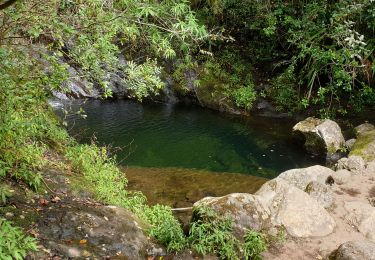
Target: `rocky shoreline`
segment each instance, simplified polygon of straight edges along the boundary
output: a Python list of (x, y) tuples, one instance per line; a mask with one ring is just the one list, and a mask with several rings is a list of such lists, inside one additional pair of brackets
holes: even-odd
[[(351, 146), (347, 145), (337, 124), (330, 120), (321, 120), (310, 118), (297, 124), (293, 131), (305, 130), (307, 149), (314, 153), (318, 151), (324, 156), (330, 156), (344, 148), (349, 152), (347, 157), (340, 158), (332, 169), (318, 165), (306, 168), (289, 170), (282, 173), (276, 178), (267, 182), (254, 194), (239, 193), (231, 194), (221, 197), (208, 197), (196, 202), (194, 206), (206, 205), (220, 214), (232, 218), (235, 223), (234, 233), (240, 240), (245, 230), (252, 229), (274, 235), (283, 229), (287, 234), (287, 238), (282, 246), (270, 250), (263, 255), (265, 259), (335, 259), (339, 260), (348, 259), (375, 259), (375, 132), (374, 126), (366, 123), (355, 128), (357, 136), (356, 141), (350, 141)], [(316, 141), (313, 143), (308, 137)], [(327, 127), (318, 127), (322, 125)]]

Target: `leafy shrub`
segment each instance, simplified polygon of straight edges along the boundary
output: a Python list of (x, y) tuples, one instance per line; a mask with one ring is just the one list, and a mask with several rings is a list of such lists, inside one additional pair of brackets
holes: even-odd
[(252, 84), (248, 86), (239, 88), (240, 89), (235, 90), (233, 96), (234, 96), (234, 100), (236, 104), (238, 107), (242, 107), (248, 110), (251, 108), (252, 108), (253, 104), (256, 99), (256, 93)]
[(8, 260), (17, 259), (15, 260), (20, 260), (24, 259), (29, 251), (37, 251), (37, 246), (36, 241), (34, 238), (24, 235), (23, 231), (20, 228), (12, 226), (9, 221), (0, 218), (0, 253), (1, 259)]
[(188, 240), (192, 248), (200, 254), (205, 255), (210, 253), (217, 254), (222, 259), (238, 259), (238, 254), (240, 246), (240, 242), (233, 236), (232, 231), (233, 220), (227, 218), (219, 217), (213, 209), (203, 206), (194, 209), (193, 215), (196, 220), (191, 225)]
[(170, 207), (159, 205), (151, 207), (147, 205), (145, 196), (139, 192), (130, 193), (126, 191), (127, 180), (124, 173), (122, 173), (116, 165), (115, 158), (108, 157), (108, 153), (106, 147), (99, 147), (94, 144), (90, 145), (81, 145), (75, 144), (67, 149), (66, 156), (71, 162), (76, 171), (83, 174), (86, 180), (89, 181), (91, 189), (96, 197), (103, 202), (124, 207), (134, 212), (150, 226), (147, 232), (161, 243), (167, 246), (168, 251), (177, 251), (181, 250), (186, 246), (185, 237), (179, 223), (172, 213)]
[(262, 259), (260, 255), (263, 252), (267, 249), (267, 246), (266, 241), (264, 235), (261, 234), (252, 230), (248, 230), (250, 231), (247, 231), (244, 237), (245, 243), (244, 241), (243, 249), (243, 253), (245, 257), (245, 259), (249, 259), (256, 260)]

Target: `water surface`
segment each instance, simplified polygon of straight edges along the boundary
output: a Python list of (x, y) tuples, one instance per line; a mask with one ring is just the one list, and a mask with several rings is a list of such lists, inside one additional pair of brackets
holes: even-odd
[(218, 112), (194, 106), (159, 104), (141, 104), (131, 101), (89, 101), (83, 104), (77, 103), (72, 104), (73, 109), (84, 108), (88, 118), (84, 119), (77, 115), (71, 115), (66, 118), (69, 124), (70, 131), (82, 142), (89, 142), (94, 136), (99, 144), (113, 146), (118, 161), (121, 165), (128, 166), (162, 168), (175, 168), (194, 169), (213, 172), (224, 172), (239, 173), (268, 178), (276, 177), (280, 172), (288, 169), (313, 165), (321, 162), (306, 154), (301, 148), (293, 143), (291, 136), (291, 128), (295, 122), (277, 119), (250, 117), (228, 116)]

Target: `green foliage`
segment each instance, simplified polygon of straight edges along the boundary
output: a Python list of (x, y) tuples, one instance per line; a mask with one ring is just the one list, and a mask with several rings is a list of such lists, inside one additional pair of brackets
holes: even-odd
[(42, 71), (39, 64), (29, 59), (27, 54), (23, 50), (3, 48), (0, 47), (0, 58), (2, 61), (2, 66), (0, 66), (0, 170), (0, 177), (10, 176), (14, 178), (25, 182), (36, 190), (41, 184), (41, 178), (38, 172), (46, 162), (44, 159), (44, 153), (48, 147), (67, 142), (68, 140), (66, 132), (58, 127), (59, 123), (48, 108), (47, 97), (43, 86), (46, 84), (53, 84), (59, 81), (58, 79), (62, 74), (52, 72), (49, 77)]
[(23, 231), (20, 228), (12, 226), (9, 221), (0, 218), (0, 258), (5, 260), (9, 260), (13, 259), (20, 260), (24, 259), (29, 251), (37, 251), (37, 246), (36, 241), (34, 238), (24, 235)]
[(35, 43), (41, 43), (48, 46), (49, 51), (69, 62), (72, 66), (79, 66), (83, 71), (84, 75), (80, 75), (102, 86), (104, 97), (110, 97), (111, 93), (108, 83), (112, 77), (116, 77), (121, 79), (125, 86), (129, 85), (129, 89), (134, 97), (141, 99), (158, 92), (163, 86), (159, 78), (160, 68), (157, 63), (156, 59), (171, 59), (179, 56), (183, 57), (197, 48), (209, 35), (204, 26), (200, 24), (195, 17), (195, 13), (190, 9), (189, 2), (185, 0), (162, 1), (134, 0), (117, 0), (113, 1), (91, 0), (84, 1), (72, 0), (54, 0), (42, 5), (37, 1), (19, 1), (2, 14), (5, 31), (0, 36), (0, 45), (24, 44), (22, 40), (31, 40)]
[(224, 216), (220, 216), (212, 209), (207, 206), (203, 205), (193, 209), (193, 221), (190, 227), (190, 231), (188, 241), (191, 247), (200, 254), (205, 255), (212, 253), (218, 255), (222, 259), (242, 259), (243, 256), (246, 259), (261, 259), (260, 254), (266, 250), (267, 246), (265, 236), (262, 234), (252, 230), (247, 231), (244, 237), (244, 242), (239, 241), (233, 234), (233, 220)]
[(267, 250), (267, 246), (266, 241), (264, 235), (261, 234), (257, 232), (250, 230), (248, 231), (247, 231), (244, 237), (245, 242), (243, 248), (245, 259), (250, 259), (257, 260), (262, 259), (260, 255), (263, 252)]
[(79, 145), (77, 144), (67, 148), (66, 156), (71, 162), (75, 170), (84, 175), (85, 179), (90, 182), (90, 188), (99, 200), (114, 205), (124, 207), (134, 212), (150, 226), (148, 230), (149, 235), (153, 237), (166, 246), (169, 251), (177, 251), (181, 250), (186, 246), (185, 237), (179, 223), (173, 215), (170, 207), (158, 205), (150, 207), (146, 204), (146, 199), (142, 193), (138, 192), (129, 193), (126, 189), (127, 181), (124, 173), (122, 173), (116, 165), (115, 158), (108, 157), (108, 150), (104, 147), (99, 147), (95, 145)]
[(139, 214), (152, 226), (148, 231), (151, 236), (155, 238), (161, 243), (167, 246), (167, 251), (180, 251), (187, 247), (187, 243), (186, 238), (179, 222), (173, 215), (170, 207), (161, 205), (154, 205), (156, 206), (149, 207), (145, 206)]
[(206, 255), (210, 253), (217, 254), (222, 259), (240, 259), (237, 255), (240, 247), (240, 242), (232, 235), (232, 228), (233, 222), (231, 219), (220, 217), (210, 208), (202, 206), (194, 209), (193, 215), (196, 220), (191, 224), (189, 236), (188, 240), (194, 250), (203, 255)]
[(234, 91), (233, 95), (234, 101), (238, 107), (242, 107), (248, 110), (252, 108), (253, 104), (256, 99), (256, 93), (254, 89), (253, 85), (248, 85), (250, 86), (242, 87)]
[(11, 195), (11, 193), (8, 186), (6, 185), (0, 184), (0, 205), (2, 204), (6, 204), (7, 200)]

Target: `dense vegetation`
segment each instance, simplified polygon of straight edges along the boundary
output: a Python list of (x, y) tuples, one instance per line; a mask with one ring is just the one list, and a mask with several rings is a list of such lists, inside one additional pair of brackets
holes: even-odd
[[(55, 0), (44, 2), (32, 1), (17, 1), (0, 12), (0, 179), (8, 178), (25, 183), (37, 191), (43, 186), (41, 171), (49, 162), (44, 155), (52, 150), (65, 157), (78, 174), (83, 174), (88, 181), (92, 182), (97, 199), (128, 208), (150, 224), (149, 233), (173, 251), (190, 247), (203, 254), (214, 253), (224, 258), (230, 258), (242, 251), (244, 257), (255, 258), (266, 248), (262, 236), (251, 231), (246, 236), (243, 244), (230, 236), (231, 220), (213, 218), (211, 212), (203, 211), (200, 219), (191, 228), (191, 235), (187, 238), (168, 207), (160, 206), (148, 207), (142, 194), (125, 191), (126, 181), (116, 167), (114, 159), (108, 158), (106, 149), (95, 146), (79, 145), (69, 137), (51, 110), (47, 102), (52, 90), (64, 91), (62, 83), (69, 77), (68, 66), (79, 68), (80, 76), (102, 89), (102, 97), (111, 97), (110, 81), (113, 76), (118, 76), (134, 98), (140, 100), (155, 95), (165, 86), (164, 79), (168, 73), (173, 76), (178, 93), (195, 95), (202, 104), (214, 107), (223, 104), (250, 110), (258, 96), (271, 100), (279, 109), (294, 113), (311, 107), (311, 112), (326, 117), (345, 114), (373, 107), (375, 100), (374, 88), (375, 4), (373, 0), (258, 1), (248, 0), (165, 0), (161, 1), (141, 0), (86, 0)], [(34, 240), (25, 237), (7, 222), (0, 219), (0, 231), (9, 234), (0, 241), (0, 250), (16, 258), (23, 258), (28, 250), (36, 249)], [(6, 188), (0, 187), (0, 197), (4, 202), (8, 194)]]

